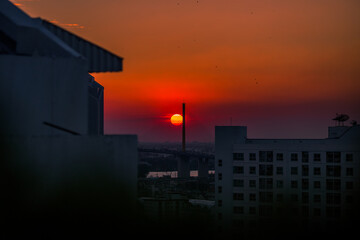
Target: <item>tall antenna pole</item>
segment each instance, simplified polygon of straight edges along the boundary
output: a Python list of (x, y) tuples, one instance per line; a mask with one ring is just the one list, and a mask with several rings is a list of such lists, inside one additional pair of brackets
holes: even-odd
[(182, 133), (182, 151), (185, 152), (185, 103), (181, 104), (183, 105), (183, 112), (182, 116), (183, 116)]

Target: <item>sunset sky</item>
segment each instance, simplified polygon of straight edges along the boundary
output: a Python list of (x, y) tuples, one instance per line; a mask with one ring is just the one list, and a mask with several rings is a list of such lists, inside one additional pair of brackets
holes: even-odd
[(336, 113), (345, 113), (360, 123), (360, 0), (258, 0), (50, 0), (12, 0), (18, 6), (32, 17), (42, 17), (124, 58), (124, 71), (119, 73), (92, 74), (96, 80), (105, 87), (105, 134), (138, 134), (140, 141), (181, 141), (181, 127), (170, 125), (170, 115), (181, 112), (182, 102), (186, 102), (187, 112), (187, 140), (213, 142), (215, 125), (248, 125), (248, 138), (323, 138), (327, 136), (327, 127), (334, 124), (332, 120)]

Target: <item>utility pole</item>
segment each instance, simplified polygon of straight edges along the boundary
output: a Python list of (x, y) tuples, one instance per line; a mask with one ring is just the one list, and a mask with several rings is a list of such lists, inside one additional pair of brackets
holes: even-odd
[(185, 118), (186, 120), (185, 115), (185, 103), (181, 104), (183, 105), (183, 114), (182, 112), (183, 117), (182, 132), (182, 151), (184, 152), (186, 151), (185, 138)]

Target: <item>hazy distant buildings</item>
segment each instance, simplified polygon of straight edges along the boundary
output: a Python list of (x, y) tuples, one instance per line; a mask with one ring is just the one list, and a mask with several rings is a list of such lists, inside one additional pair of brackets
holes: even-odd
[(348, 127), (329, 127), (328, 139), (247, 139), (247, 128), (239, 126), (220, 126), (215, 128), (215, 192), (217, 224), (220, 232), (243, 236), (247, 234), (269, 234), (268, 230), (283, 233), (287, 231), (296, 230), (339, 232), (345, 228), (353, 229), (359, 221), (360, 161), (360, 125)]
[[(0, 0), (0, 100), (1, 112), (0, 125), (1, 171), (3, 194), (1, 208), (2, 216), (10, 224), (27, 223), (21, 226), (36, 225), (47, 231), (43, 224), (48, 224), (50, 220), (59, 223), (66, 217), (67, 227), (73, 224), (80, 228), (82, 220), (89, 219), (96, 221), (110, 221), (109, 216), (117, 216), (117, 220), (123, 216), (128, 219), (131, 214), (126, 215), (127, 211), (131, 212), (135, 206), (137, 185), (137, 135), (103, 135), (103, 87), (95, 81), (89, 72), (122, 71), (122, 59), (98, 46), (44, 20), (31, 18), (7, 0)], [(108, 216), (101, 219), (97, 216)]]

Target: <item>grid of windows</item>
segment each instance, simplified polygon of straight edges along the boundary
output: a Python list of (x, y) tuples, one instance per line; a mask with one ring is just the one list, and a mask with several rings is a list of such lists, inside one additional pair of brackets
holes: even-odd
[[(336, 218), (341, 216), (341, 205), (344, 203), (354, 203), (354, 198), (351, 192), (355, 189), (354, 182), (349, 178), (341, 184), (341, 176), (354, 177), (354, 167), (350, 166), (354, 161), (354, 155), (350, 153), (333, 152), (317, 153), (302, 151), (287, 154), (279, 152), (267, 151), (259, 151), (257, 152), (233, 153), (233, 161), (249, 161), (249, 163), (233, 163), (240, 166), (233, 166), (233, 174), (245, 174), (233, 177), (233, 187), (240, 187), (242, 192), (236, 192), (240, 189), (233, 191), (233, 201), (238, 201), (233, 208), (233, 214), (245, 214), (263, 216), (265, 217), (270, 216), (275, 212), (280, 214), (284, 210), (280, 207), (272, 204), (276, 202), (283, 203), (290, 201), (294, 204), (290, 212), (295, 215), (303, 216)], [(219, 172), (216, 179), (221, 180), (223, 179), (222, 173)], [(341, 164), (342, 156), (348, 165), (342, 166)], [(222, 200), (217, 200), (217, 205), (222, 207)], [(218, 158), (218, 166), (222, 166), (222, 160)], [(222, 194), (222, 188), (220, 185), (217, 192)], [(281, 163), (273, 163), (273, 160), (279, 161)], [(292, 177), (288, 180), (289, 173)], [(342, 190), (347, 190), (345, 194)]]

